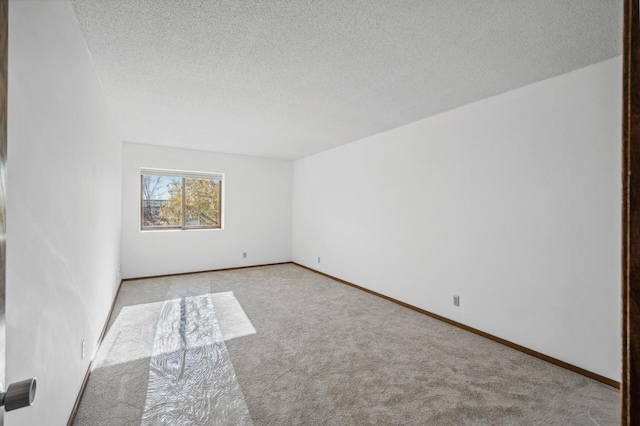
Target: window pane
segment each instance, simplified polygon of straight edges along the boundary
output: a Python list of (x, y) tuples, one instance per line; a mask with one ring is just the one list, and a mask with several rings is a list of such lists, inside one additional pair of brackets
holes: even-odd
[(216, 179), (197, 179), (185, 178), (185, 226), (197, 226), (220, 227), (220, 181)]
[(142, 192), (143, 228), (154, 227), (180, 227), (182, 218), (182, 179), (178, 177), (147, 175), (143, 175)]

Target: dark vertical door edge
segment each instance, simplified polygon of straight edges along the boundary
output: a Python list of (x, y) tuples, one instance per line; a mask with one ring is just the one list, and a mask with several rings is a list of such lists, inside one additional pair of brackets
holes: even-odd
[(622, 425), (640, 425), (640, 209), (640, 20), (639, 15), (640, 9), (638, 0), (625, 0), (624, 11), (623, 90), (623, 161), (622, 175), (623, 185), (622, 274), (623, 338), (621, 403)]

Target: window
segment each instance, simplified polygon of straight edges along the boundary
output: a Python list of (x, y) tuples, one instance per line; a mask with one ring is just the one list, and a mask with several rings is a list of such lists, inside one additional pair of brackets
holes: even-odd
[(221, 204), (223, 175), (219, 174), (214, 174), (148, 169), (141, 169), (141, 230), (178, 229), (212, 229), (221, 228), (222, 218), (222, 208)]

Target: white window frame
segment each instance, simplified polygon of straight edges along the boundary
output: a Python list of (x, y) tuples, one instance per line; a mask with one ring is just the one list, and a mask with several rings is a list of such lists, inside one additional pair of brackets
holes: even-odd
[[(140, 168), (140, 196), (139, 200), (140, 206), (140, 231), (148, 231), (185, 230), (214, 230), (223, 229), (224, 217), (223, 209), (224, 205), (223, 199), (224, 189), (224, 174), (220, 173), (199, 172), (149, 168)], [(181, 224), (170, 226), (144, 226), (144, 176), (164, 176), (182, 178), (182, 207)], [(187, 225), (185, 222), (186, 209), (185, 190), (185, 179), (193, 179), (216, 180), (220, 181), (219, 188), (218, 204), (219, 216), (219, 224), (216, 226), (203, 225), (205, 226), (193, 225)]]

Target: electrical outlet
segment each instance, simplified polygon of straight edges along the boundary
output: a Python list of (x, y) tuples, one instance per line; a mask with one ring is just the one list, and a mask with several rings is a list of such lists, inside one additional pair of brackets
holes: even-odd
[(458, 295), (454, 295), (453, 298), (453, 302), (454, 306), (460, 307), (460, 297)]
[(321, 263), (321, 259), (322, 258), (318, 257), (318, 263)]
[(247, 253), (245, 252), (243, 252), (243, 258), (247, 258)]
[(81, 360), (84, 359), (85, 355), (85, 341), (83, 338), (81, 345)]

